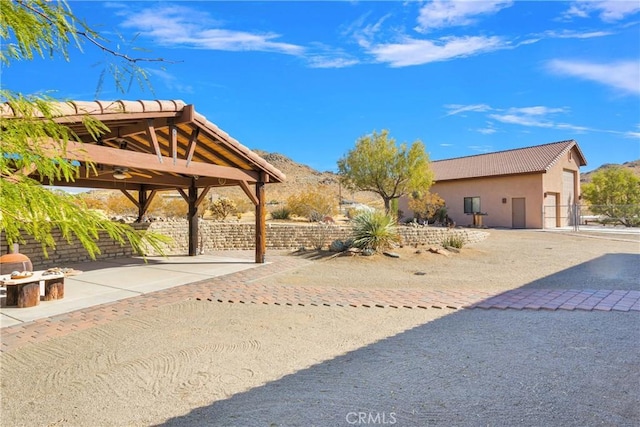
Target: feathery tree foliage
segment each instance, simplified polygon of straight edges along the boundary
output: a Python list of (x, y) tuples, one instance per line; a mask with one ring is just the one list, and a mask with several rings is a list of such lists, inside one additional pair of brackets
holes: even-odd
[(607, 221), (619, 223), (628, 227), (635, 227), (640, 226), (640, 177), (636, 176), (631, 170), (620, 167), (611, 167), (594, 173), (591, 183), (585, 184), (582, 189), (582, 196), (590, 204), (589, 209), (593, 214), (607, 216)]
[(338, 161), (338, 167), (343, 185), (352, 190), (369, 191), (379, 194), (383, 199), (386, 213), (390, 212), (391, 200), (396, 199), (415, 191), (427, 191), (433, 182), (433, 175), (430, 169), (428, 156), (422, 142), (415, 140), (409, 148), (404, 143), (397, 147), (395, 140), (389, 137), (387, 129), (379, 133), (375, 132), (359, 138), (354, 149)]
[[(77, 140), (77, 136), (68, 128), (55, 121), (60, 114), (56, 110), (57, 100), (41, 94), (26, 95), (3, 88), (0, 92), (0, 101), (4, 102), (0, 116), (0, 229), (4, 232), (8, 244), (21, 243), (28, 234), (42, 244), (43, 253), (47, 256), (47, 248), (55, 248), (56, 244), (51, 232), (56, 228), (60, 229), (63, 237), (68, 240), (75, 238), (82, 244), (93, 259), (100, 251), (97, 242), (103, 232), (120, 244), (127, 244), (140, 254), (150, 247), (161, 253), (163, 245), (170, 240), (158, 234), (135, 230), (129, 225), (112, 222), (99, 213), (89, 210), (79, 197), (59, 191), (51, 191), (29, 176), (36, 170), (45, 182), (56, 179), (72, 182), (79, 172), (79, 163), (64, 158), (68, 141)], [(71, 45), (80, 48), (83, 40), (111, 54), (121, 63), (110, 68), (118, 87), (123, 89), (124, 77), (146, 80), (144, 73), (136, 64), (139, 60), (109, 49), (98, 35), (75, 17), (66, 2), (41, 0), (2, 0), (0, 4), (0, 62), (3, 67), (9, 67), (13, 61), (33, 60), (37, 56), (51, 59), (59, 57), (69, 60), (68, 50)], [(100, 122), (87, 116), (82, 120), (89, 133), (95, 138), (109, 130)]]

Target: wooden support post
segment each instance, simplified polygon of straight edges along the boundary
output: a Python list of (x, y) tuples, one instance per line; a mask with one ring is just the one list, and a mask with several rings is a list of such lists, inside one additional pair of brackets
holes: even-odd
[(147, 204), (147, 193), (144, 187), (144, 185), (141, 185), (140, 191), (138, 193), (138, 204), (137, 202), (138, 210), (138, 217), (136, 221), (138, 223), (142, 222), (143, 217), (145, 213), (145, 207)]
[(265, 263), (266, 243), (266, 215), (264, 181), (264, 173), (261, 171), (258, 183), (256, 181), (256, 198), (258, 202), (255, 208), (255, 263)]
[(188, 244), (189, 256), (197, 256), (198, 236), (198, 207), (197, 205), (198, 193), (196, 185), (196, 178), (194, 177), (189, 188), (188, 199), (189, 208), (188, 209)]

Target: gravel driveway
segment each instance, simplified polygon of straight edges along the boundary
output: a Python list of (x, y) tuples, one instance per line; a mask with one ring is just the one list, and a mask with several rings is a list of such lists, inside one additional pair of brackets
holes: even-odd
[[(195, 410), (185, 416), (171, 419), (166, 426), (210, 425), (231, 426), (337, 426), (370, 425), (425, 426), (640, 426), (640, 312), (496, 310), (472, 309), (459, 311), (290, 375), (249, 391)], [(494, 231), (489, 242), (476, 245), (470, 258), (444, 261), (483, 270), (484, 275), (500, 278), (497, 288), (513, 289), (507, 282), (522, 284), (519, 289), (640, 289), (640, 248), (634, 235), (618, 241), (613, 237), (566, 236), (548, 233)], [(312, 268), (283, 277), (273, 276), (272, 283), (293, 281), (305, 275), (311, 284), (322, 282), (322, 275), (314, 277)], [(349, 274), (344, 270), (333, 271), (319, 265), (315, 269), (326, 274)], [(398, 277), (404, 269), (382, 273), (382, 277)], [(570, 251), (564, 260), (561, 250)]]

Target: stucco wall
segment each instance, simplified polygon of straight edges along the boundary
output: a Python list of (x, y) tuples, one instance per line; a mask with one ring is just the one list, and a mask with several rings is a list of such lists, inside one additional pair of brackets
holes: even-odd
[[(459, 225), (465, 226), (473, 224), (473, 216), (464, 214), (464, 197), (481, 197), (481, 211), (488, 214), (482, 218), (484, 226), (513, 228), (513, 198), (525, 198), (525, 228), (543, 228), (551, 226), (562, 226), (569, 225), (568, 218), (572, 209), (569, 205), (579, 202), (580, 188), (579, 154), (575, 147), (569, 152), (559, 157), (546, 173), (504, 176), (437, 182), (431, 187), (430, 191), (439, 194), (446, 202), (449, 216)], [(564, 171), (571, 171), (574, 175), (573, 191), (574, 197), (570, 198), (563, 186), (563, 175)], [(408, 198), (401, 198), (398, 206), (406, 218), (410, 218), (414, 215), (408, 207)], [(545, 194), (547, 195), (547, 204), (551, 204), (551, 198), (555, 195), (556, 204), (550, 207), (558, 219), (548, 217), (552, 211), (544, 212)], [(547, 215), (546, 222), (542, 215)]]
[[(526, 211), (526, 228), (542, 228), (542, 213), (541, 208), (543, 195), (541, 174), (524, 175), (482, 178), (454, 181), (436, 182), (429, 191), (439, 194), (445, 201), (449, 216), (459, 225), (465, 226), (473, 224), (473, 216), (464, 213), (464, 197), (480, 197), (481, 212), (488, 214), (482, 217), (483, 225), (490, 227), (512, 227), (512, 199), (525, 197)], [(412, 212), (408, 208), (408, 203), (405, 198), (398, 206), (405, 212), (405, 216), (411, 216)]]
[[(272, 249), (296, 249), (302, 247), (311, 249), (321, 245), (326, 247), (334, 240), (347, 240), (351, 233), (351, 228), (346, 226), (324, 225), (267, 224), (267, 248)], [(200, 221), (200, 238), (198, 247), (205, 253), (220, 250), (253, 250), (255, 246), (254, 224), (228, 223)], [(54, 232), (54, 236), (58, 244), (56, 250), (49, 250), (49, 259), (43, 256), (41, 246), (31, 238), (26, 243), (20, 245), (20, 251), (31, 259), (35, 269), (43, 269), (55, 266), (66, 266), (73, 263), (89, 261), (89, 256), (82, 246), (77, 242), (68, 243), (61, 238), (59, 232)], [(468, 243), (475, 243), (485, 239), (489, 233), (478, 230), (452, 229), (433, 227), (422, 227), (400, 226), (398, 230), (405, 245), (423, 244), (428, 245), (439, 245), (444, 237), (451, 234), (464, 236)], [(139, 223), (135, 226), (171, 236), (175, 242), (173, 246), (167, 249), (167, 254), (188, 254), (187, 229), (187, 221)], [(96, 256), (98, 260), (103, 259), (129, 257), (133, 255), (130, 248), (113, 241), (106, 236), (101, 236), (99, 243), (102, 253)], [(0, 254), (8, 253), (8, 249), (4, 236), (0, 236)]]

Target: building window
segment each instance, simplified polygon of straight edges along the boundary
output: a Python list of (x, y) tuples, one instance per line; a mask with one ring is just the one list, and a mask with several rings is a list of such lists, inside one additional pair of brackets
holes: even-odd
[(464, 213), (466, 214), (470, 214), (477, 213), (481, 211), (480, 206), (480, 197), (465, 197), (464, 200)]

